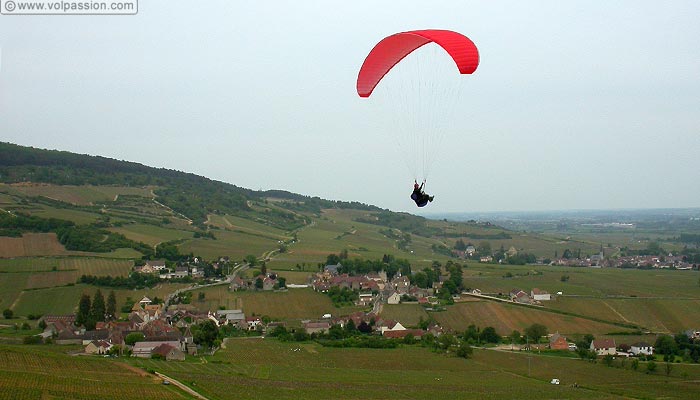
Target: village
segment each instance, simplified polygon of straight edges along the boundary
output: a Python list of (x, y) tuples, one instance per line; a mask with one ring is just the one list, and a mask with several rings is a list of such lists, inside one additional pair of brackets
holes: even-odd
[[(403, 302), (418, 303), (430, 311), (444, 304), (444, 299), (438, 296), (449, 276), (442, 275), (430, 288), (420, 288), (412, 284), (409, 278), (398, 273), (390, 279), (384, 271), (355, 275), (340, 272), (342, 264), (324, 266), (321, 271), (310, 276), (308, 285), (286, 285), (283, 278), (274, 273), (259, 274), (246, 280), (235, 274), (216, 284), (227, 284), (229, 291), (254, 290), (264, 291), (285, 290), (312, 290), (325, 294), (334, 288), (345, 289), (356, 294), (355, 305), (369, 308), (343, 316), (334, 316), (330, 312), (311, 320), (289, 321), (276, 321), (266, 317), (247, 315), (242, 309), (226, 309), (202, 311), (190, 304), (173, 304), (173, 295), (164, 303), (156, 303), (147, 296), (135, 303), (125, 319), (97, 322), (94, 330), (88, 330), (76, 323), (76, 315), (45, 315), (41, 320), (45, 330), (40, 334), (43, 340), (62, 345), (82, 345), (86, 354), (107, 356), (127, 355), (144, 358), (157, 358), (167, 360), (184, 360), (187, 355), (194, 356), (217, 348), (205, 348), (195, 340), (195, 325), (210, 323), (241, 335), (265, 336), (279, 327), (305, 333), (309, 339), (326, 334), (335, 326), (346, 329), (349, 325), (364, 333), (391, 339), (404, 340), (409, 336), (414, 340), (419, 340), (427, 334), (438, 337), (447, 331), (432, 320), (422, 328), (406, 326), (399, 321), (382, 318), (381, 313), (384, 304), (395, 305)], [(531, 290), (513, 289), (505, 296), (496, 297), (474, 289), (449, 296), (452, 301), (459, 301), (468, 296), (529, 306), (539, 306), (553, 299), (552, 294), (537, 288)], [(614, 339), (592, 339), (588, 350), (597, 356), (651, 356), (654, 352), (653, 345), (643, 342), (636, 342), (632, 344), (616, 343)], [(576, 343), (557, 333), (546, 335), (547, 343), (529, 344), (524, 348), (545, 348), (553, 350), (578, 351)], [(164, 261), (150, 261), (137, 269), (141, 273), (158, 273), (164, 269)], [(690, 340), (700, 339), (700, 331), (687, 331)], [(194, 268), (184, 266), (180, 274), (188, 273), (197, 272)], [(203, 287), (195, 284), (190, 290)]]

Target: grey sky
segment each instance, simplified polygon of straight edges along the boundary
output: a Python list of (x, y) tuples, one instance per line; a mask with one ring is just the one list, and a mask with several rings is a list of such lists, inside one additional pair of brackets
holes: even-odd
[(0, 16), (0, 140), (25, 145), (99, 155), (185, 171), (254, 189), (282, 189), (332, 199), (361, 201), (396, 210), (416, 212), (409, 198), (411, 179), (391, 134), (374, 123), (378, 112), (354, 92), (358, 68), (373, 45), (387, 35), (406, 30), (432, 28), (451, 29), (468, 35), (480, 49), (481, 63), (460, 100), (461, 110), (443, 141), (441, 156), (432, 169), (428, 188), (438, 197), (426, 212), (667, 207), (700, 207), (700, 18), (700, 1), (623, 1), (611, 2), (571, 1), (422, 1), (418, 2), (338, 1), (140, 1), (137, 16)]

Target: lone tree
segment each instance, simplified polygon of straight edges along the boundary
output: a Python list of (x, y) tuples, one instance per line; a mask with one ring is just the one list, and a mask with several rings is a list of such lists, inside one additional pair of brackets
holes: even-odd
[(109, 295), (107, 299), (106, 310), (106, 315), (107, 319), (111, 320), (116, 319), (116, 298), (114, 290), (110, 291)]
[(5, 319), (11, 319), (13, 316), (13, 311), (10, 309), (7, 309), (3, 310), (3, 315)]
[(525, 329), (525, 335), (533, 340), (534, 343), (538, 343), (540, 338), (547, 335), (548, 331), (547, 327), (541, 324), (535, 323)]
[(79, 300), (79, 304), (78, 311), (76, 315), (76, 321), (75, 321), (77, 325), (84, 325), (87, 321), (90, 313), (91, 305), (91, 300), (89, 295), (84, 293)]

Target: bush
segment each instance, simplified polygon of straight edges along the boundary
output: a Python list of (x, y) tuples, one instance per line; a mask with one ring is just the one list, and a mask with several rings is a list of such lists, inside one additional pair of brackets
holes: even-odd
[(28, 345), (41, 344), (42, 342), (42, 338), (39, 336), (34, 335), (32, 336), (25, 336), (23, 339), (23, 343)]

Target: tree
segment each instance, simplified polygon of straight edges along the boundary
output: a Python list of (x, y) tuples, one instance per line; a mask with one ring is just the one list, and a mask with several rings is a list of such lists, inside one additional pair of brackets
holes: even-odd
[(251, 267), (256, 265), (257, 263), (257, 257), (253, 255), (248, 255), (244, 258), (244, 262), (251, 266)]
[(116, 298), (115, 293), (112, 289), (109, 294), (107, 299), (106, 308), (106, 314), (108, 319), (113, 320), (111, 319), (116, 319)]
[(350, 318), (344, 328), (346, 332), (350, 335), (355, 334), (357, 331), (354, 321), (351, 319)]
[(511, 350), (513, 350), (513, 346), (514, 344), (519, 342), (521, 338), (521, 335), (519, 331), (515, 330), (513, 330), (509, 337), (511, 341)]
[(603, 362), (604, 362), (606, 366), (612, 366), (613, 360), (614, 358), (612, 354), (608, 354), (603, 357)]
[(473, 350), (471, 346), (467, 343), (466, 342), (462, 342), (456, 351), (456, 355), (459, 357), (464, 358), (466, 359), (471, 357)]
[(86, 323), (90, 313), (91, 305), (91, 300), (89, 294), (82, 294), (79, 302), (78, 311), (76, 315), (76, 325), (83, 325)]
[(490, 327), (485, 327), (481, 332), (480, 337), (481, 341), (487, 343), (499, 343), (500, 341), (500, 337), (496, 332), (495, 328), (488, 326)]
[(647, 373), (653, 373), (656, 371), (657, 367), (656, 363), (653, 361), (649, 361), (647, 364)]
[(259, 290), (263, 289), (263, 282), (262, 278), (258, 277), (255, 282), (255, 288)]
[(141, 332), (132, 332), (127, 335), (124, 340), (127, 345), (132, 346), (137, 342), (144, 341), (145, 339), (145, 335)]
[(678, 346), (674, 338), (668, 335), (663, 335), (658, 337), (655, 343), (654, 348), (656, 352), (665, 356), (675, 355), (678, 351)]
[(537, 343), (541, 337), (546, 336), (548, 333), (547, 327), (541, 324), (535, 323), (525, 329), (526, 336), (532, 339), (534, 343)]
[(278, 280), (277, 278), (279, 288), (285, 288), (286, 286), (286, 278), (282, 277), (278, 277)]
[(485, 241), (486, 242), (481, 242), (477, 248), (477, 253), (481, 256), (490, 256), (492, 253), (492, 248), (489, 242)]
[(89, 316), (88, 320), (91, 320), (95, 322), (100, 322), (105, 320), (105, 316), (106, 310), (105, 301), (100, 289), (97, 289), (95, 293), (93, 298)]
[(3, 315), (5, 319), (11, 319), (13, 316), (13, 311), (10, 309), (7, 309), (3, 310)]
[(672, 370), (673, 366), (672, 361), (667, 361), (665, 364), (665, 372), (667, 376), (669, 376)]
[(360, 332), (366, 334), (368, 334), (372, 332), (372, 328), (367, 322), (363, 321), (358, 325), (357, 330)]
[(203, 302), (205, 299), (205, 292), (199, 292), (198, 295), (198, 300), (199, 302)]
[(194, 326), (193, 335), (193, 339), (196, 344), (200, 344), (211, 348), (214, 344), (218, 337), (218, 328), (214, 322), (209, 319)]
[(635, 371), (637, 371), (639, 367), (639, 360), (635, 358), (635, 359), (632, 360), (631, 364), (631, 368)]

